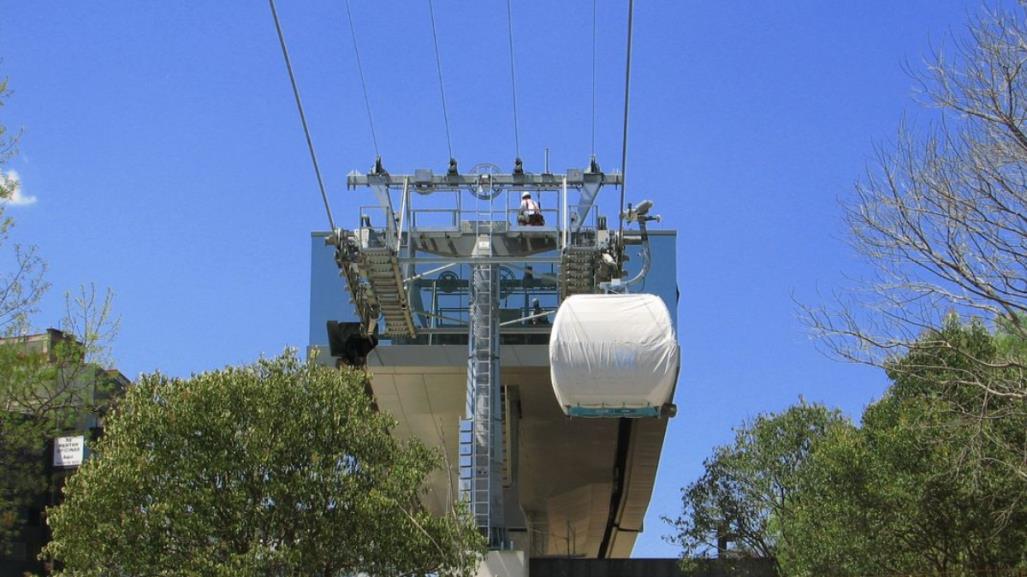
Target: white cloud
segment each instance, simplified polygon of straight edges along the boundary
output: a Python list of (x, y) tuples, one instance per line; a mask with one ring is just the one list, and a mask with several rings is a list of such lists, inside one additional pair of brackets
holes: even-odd
[(21, 182), (19, 174), (13, 170), (4, 172), (0, 170), (0, 204), (15, 206), (26, 206), (34, 204), (37, 200), (37, 197), (23, 194)]

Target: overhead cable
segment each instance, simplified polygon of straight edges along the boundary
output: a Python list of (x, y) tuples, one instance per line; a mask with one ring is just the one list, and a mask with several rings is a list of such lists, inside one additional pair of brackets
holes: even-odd
[(314, 147), (305, 115), (286, 44), (275, 5), (274, 0), (268, 0), (271, 10), (283, 55), (303, 129), (311, 159), (331, 230), (333, 233), (336, 229), (335, 223), (330, 206)]
[(434, 52), (439, 83), (446, 135), (449, 154), (451, 161), (455, 158), (453, 154), (452, 142), (447, 109), (443, 77), (440, 55), (437, 36), (436, 24), (432, 0), (428, 0), (434, 48)]
[(597, 0), (593, 0), (592, 21), (592, 111), (591, 140), (591, 154), (593, 161), (596, 156), (597, 109), (598, 100), (597, 91)]
[(627, 37), (627, 47), (626, 62), (624, 108), (623, 120), (621, 170), (622, 176), (620, 202), (619, 236), (620, 240), (619, 261), (618, 266), (623, 264), (623, 233), (626, 180), (628, 137), (629, 103), (631, 71), (632, 52), (633, 8), (634, 0), (628, 0)]
[(366, 112), (368, 120), (371, 137), (376, 157), (380, 157), (380, 155), (373, 118), (372, 112), (369, 100), (367, 87), (361, 61), (353, 19), (350, 4), (350, 0), (345, 0), (346, 8), (353, 47), (362, 88)]
[(516, 158), (520, 159), (518, 114), (515, 67), (514, 40), (513, 35), (512, 12), (512, 0), (507, 0), (508, 31), (509, 47), (510, 72), (511, 82), (513, 116)]

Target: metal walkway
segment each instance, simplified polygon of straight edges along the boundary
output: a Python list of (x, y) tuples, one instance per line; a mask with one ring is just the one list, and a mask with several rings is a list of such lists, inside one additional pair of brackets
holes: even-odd
[(397, 252), (392, 248), (382, 247), (362, 249), (362, 260), (375, 302), (385, 320), (385, 333), (387, 337), (406, 336), (415, 336), (415, 330), (403, 281)]

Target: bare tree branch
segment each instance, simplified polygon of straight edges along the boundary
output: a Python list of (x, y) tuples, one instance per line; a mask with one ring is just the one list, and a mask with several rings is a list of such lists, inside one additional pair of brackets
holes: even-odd
[[(894, 146), (879, 150), (844, 211), (852, 246), (872, 266), (875, 273), (825, 307), (798, 305), (821, 350), (838, 359), (887, 368), (890, 373), (929, 371), (946, 375), (940, 386), (970, 388), (980, 393), (972, 398), (980, 404), (959, 409), (970, 426), (984, 425), (1012, 408), (1027, 412), (1027, 357), (1014, 351), (985, 359), (971, 353), (958, 342), (947, 341), (946, 322), (967, 323), (976, 318), (1022, 341), (1027, 341), (1027, 45), (1027, 2), (1023, 2), (1013, 10), (992, 9), (971, 22), (965, 37), (954, 38), (949, 52), (934, 47), (924, 73), (914, 73), (923, 101), (939, 111), (939, 120), (923, 131), (901, 124)], [(933, 351), (939, 359), (958, 359), (959, 367), (933, 363), (925, 357), (916, 362), (895, 362), (910, 351), (915, 342), (921, 351)], [(1022, 478), (1027, 478), (1027, 447), (1006, 447), (1013, 456), (1004, 462)], [(973, 437), (983, 443), (1001, 442), (987, 426)]]

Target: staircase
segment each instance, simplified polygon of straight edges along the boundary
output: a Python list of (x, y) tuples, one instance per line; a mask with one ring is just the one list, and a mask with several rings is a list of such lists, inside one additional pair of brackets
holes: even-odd
[(370, 286), (374, 301), (385, 320), (385, 336), (390, 337), (415, 337), (415, 330), (408, 304), (406, 291), (403, 285), (400, 265), (396, 251), (389, 247), (380, 247), (366, 248), (361, 251), (362, 267)]

